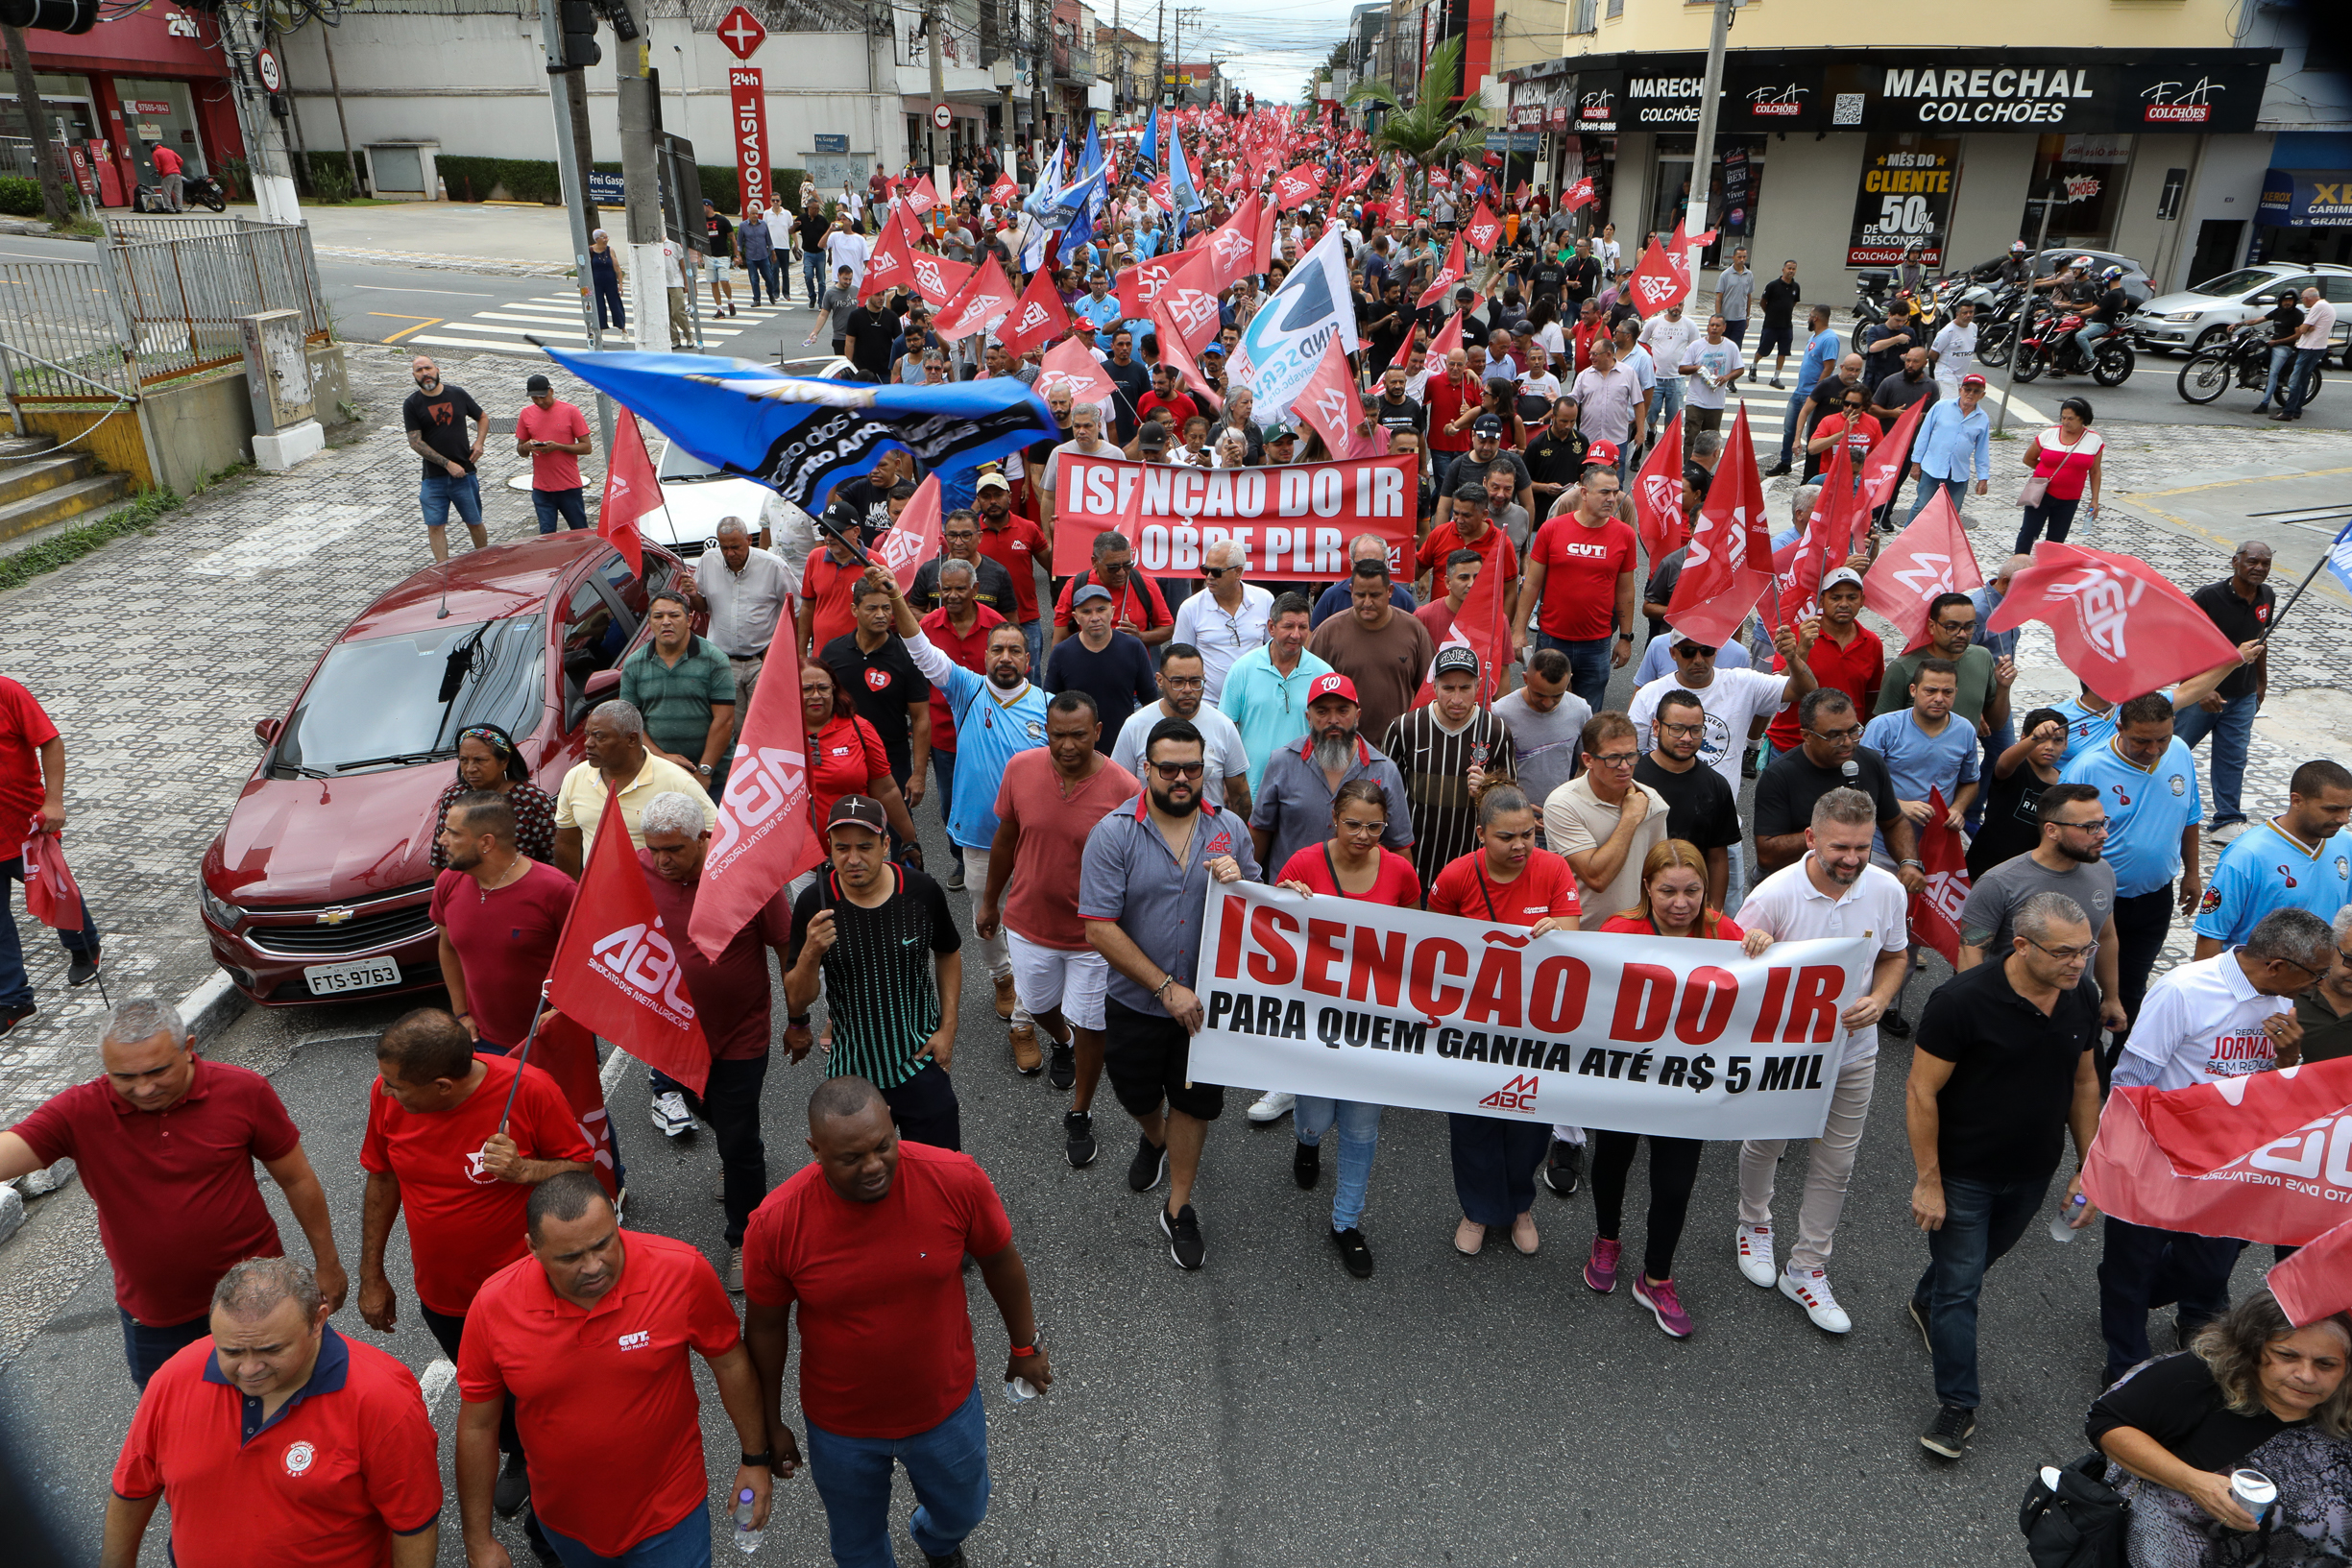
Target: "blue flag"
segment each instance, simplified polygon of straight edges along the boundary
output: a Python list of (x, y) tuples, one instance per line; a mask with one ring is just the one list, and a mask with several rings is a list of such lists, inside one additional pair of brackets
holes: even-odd
[(1135, 172), (1147, 181), (1157, 178), (1160, 171), (1160, 139), (1157, 102), (1151, 109), (1135, 158)]
[(548, 355), (657, 427), (691, 454), (727, 472), (753, 478), (811, 514), (821, 511), (837, 484), (867, 474), (887, 448), (904, 446), (926, 469), (960, 470), (1061, 432), (1041, 396), (1010, 376), (937, 385), (876, 384), (781, 375), (764, 364), (698, 355), (622, 351), (598, 353), (546, 348)]
[(2352, 590), (2352, 523), (2348, 523), (2329, 546), (2326, 560), (2330, 570), (2348, 590)]
[(1180, 128), (1172, 124), (1170, 131), (1168, 162), (1172, 201), (1179, 219), (1203, 208), (1205, 205), (1197, 192), (1181, 144)]
[[(1053, 154), (1033, 183), (1031, 195), (1024, 205), (1025, 210), (1036, 217), (1045, 218), (1060, 192), (1063, 184), (1063, 149), (1057, 141)], [(1059, 223), (1048, 226), (1058, 229)]]

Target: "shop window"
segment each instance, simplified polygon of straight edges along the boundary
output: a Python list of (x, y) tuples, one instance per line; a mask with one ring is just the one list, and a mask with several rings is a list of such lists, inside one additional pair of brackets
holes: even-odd
[(2020, 234), (2030, 236), (2037, 232), (2041, 218), (2039, 203), (2049, 201), (2048, 244), (2052, 247), (2075, 246), (2095, 250), (2111, 249), (2132, 151), (2132, 137), (2126, 134), (2090, 133), (2050, 133), (2039, 137), (2025, 211), (2021, 221)]

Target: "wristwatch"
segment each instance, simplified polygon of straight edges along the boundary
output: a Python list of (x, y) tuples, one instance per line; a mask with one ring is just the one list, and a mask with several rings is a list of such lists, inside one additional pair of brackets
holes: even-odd
[(698, 764), (695, 771), (706, 780), (713, 776), (713, 767), (709, 764)]
[(1617, 631), (1616, 635), (1617, 639), (1623, 640), (1633, 640), (1635, 634), (1631, 629)]
[(755, 1454), (746, 1452), (740, 1454), (740, 1464), (746, 1468), (766, 1468), (773, 1465), (775, 1457), (772, 1448)]

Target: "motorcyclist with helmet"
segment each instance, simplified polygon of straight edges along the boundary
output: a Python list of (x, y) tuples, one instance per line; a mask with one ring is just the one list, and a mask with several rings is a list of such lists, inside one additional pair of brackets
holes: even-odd
[(2025, 241), (2021, 239), (2013, 242), (2007, 254), (1999, 264), (1996, 271), (1996, 281), (2003, 288), (2023, 288), (2032, 282), (2033, 259)]
[(2086, 362), (2094, 358), (2096, 341), (2115, 329), (2130, 311), (2130, 302), (2122, 285), (2126, 270), (2119, 265), (2110, 265), (2099, 273), (2091, 309), (2087, 312), (2084, 324), (2075, 334)]

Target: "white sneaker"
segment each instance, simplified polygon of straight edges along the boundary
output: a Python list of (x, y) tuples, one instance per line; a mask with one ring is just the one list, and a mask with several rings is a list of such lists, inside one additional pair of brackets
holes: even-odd
[(1773, 1233), (1770, 1224), (1753, 1225), (1742, 1222), (1735, 1226), (1735, 1253), (1739, 1271), (1750, 1284), (1761, 1289), (1772, 1289), (1778, 1274), (1774, 1254)]
[(1782, 1293), (1802, 1306), (1812, 1323), (1826, 1332), (1842, 1335), (1851, 1331), (1852, 1323), (1849, 1315), (1838, 1305), (1823, 1269), (1800, 1270), (1791, 1268), (1781, 1273), (1778, 1288)]
[(650, 1107), (650, 1119), (654, 1126), (667, 1136), (674, 1138), (693, 1130), (695, 1122), (680, 1093), (672, 1091), (653, 1097)]
[(2209, 831), (2206, 841), (2219, 845), (2225, 846), (2234, 841), (2249, 830), (2251, 824), (2245, 819), (2241, 818), (2221, 825)]
[(1249, 1107), (1248, 1120), (1254, 1124), (1267, 1124), (1276, 1122), (1293, 1111), (1296, 1099), (1295, 1094), (1287, 1092), (1268, 1092)]

